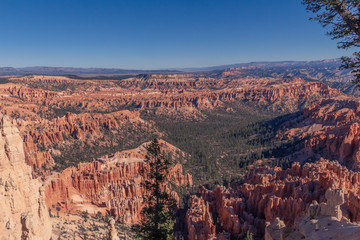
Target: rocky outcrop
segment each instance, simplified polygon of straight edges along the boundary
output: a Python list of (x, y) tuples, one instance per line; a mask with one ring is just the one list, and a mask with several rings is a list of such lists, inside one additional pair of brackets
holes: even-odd
[(117, 231), (115, 225), (115, 220), (112, 218), (110, 218), (108, 222), (108, 240), (120, 240), (120, 239), (117, 234)]
[(37, 89), (27, 88), (25, 87), (15, 86), (7, 89), (6, 88), (5, 94), (7, 93), (14, 97), (20, 98), (20, 99), (28, 101), (32, 101), (35, 99), (39, 99), (39, 101), (45, 99), (49, 99), (57, 96), (58, 94), (54, 92), (41, 90)]
[[(343, 167), (337, 162), (330, 162), (326, 160), (321, 160), (315, 163), (307, 163), (302, 167), (297, 163), (293, 164), (292, 168), (287, 170), (276, 169), (259, 168), (246, 176), (242, 182), (233, 184), (231, 188), (218, 187), (213, 191), (202, 189), (202, 198), (209, 207), (210, 213), (214, 216), (212, 224), (216, 227), (216, 233), (224, 231), (228, 232), (237, 237), (241, 237), (249, 231), (258, 236), (264, 236), (265, 222), (274, 222), (277, 217), (281, 218), (285, 225), (292, 226), (298, 216), (305, 214), (312, 201), (323, 202), (327, 196), (329, 200), (328, 205), (321, 210), (328, 215), (326, 208), (330, 208), (330, 212), (340, 212), (336, 206), (342, 201), (342, 198), (331, 196), (331, 193), (325, 194), (327, 189), (333, 186), (340, 187), (344, 190), (344, 203), (341, 213), (352, 221), (359, 221), (359, 215), (360, 211), (359, 204), (360, 196), (357, 191), (360, 181), (359, 173), (350, 171)], [(192, 207), (190, 207), (187, 217), (190, 221), (191, 217)], [(192, 227), (196, 228), (196, 224), (187, 227)], [(191, 237), (188, 239), (196, 239)], [(210, 232), (210, 229), (205, 230)]]
[(306, 144), (309, 149), (313, 149), (315, 150), (322, 149), (323, 155), (332, 159), (336, 158), (342, 163), (354, 169), (360, 169), (360, 146), (359, 142), (360, 124), (360, 102), (356, 101), (352, 101), (349, 99), (335, 99), (333, 100), (323, 101), (306, 109), (304, 114), (308, 119), (313, 121), (322, 125), (322, 127), (313, 133), (309, 133), (311, 137)]
[(31, 122), (18, 120), (19, 127), (23, 138), (27, 164), (31, 166), (35, 166), (39, 171), (43, 171), (43, 166), (51, 170), (55, 164), (52, 156), (61, 156), (62, 152), (74, 144), (78, 146), (76, 151), (80, 151), (91, 146), (116, 146), (128, 133), (130, 128), (134, 131), (142, 132), (144, 136), (157, 134), (157, 131), (153, 124), (140, 118), (140, 113), (124, 110), (106, 114), (96, 114), (84, 113), (80, 114), (68, 113), (63, 117), (50, 120), (44, 119), (40, 121)]
[(265, 232), (265, 236), (263, 237), (267, 240), (278, 240), (283, 239), (283, 230), (284, 230), (286, 226), (284, 222), (285, 221), (279, 220), (281, 219), (277, 217), (274, 222), (270, 224), (268, 221), (266, 227)]
[(204, 201), (205, 200), (196, 196), (191, 196), (189, 203), (190, 207), (186, 215), (186, 222), (188, 233), (188, 239), (206, 240), (215, 238), (215, 227), (209, 209), (209, 203)]
[[(107, 156), (100, 158), (88, 163), (82, 163), (77, 166), (66, 169), (62, 172), (49, 177), (46, 182), (46, 203), (48, 207), (56, 206), (60, 206), (62, 212), (68, 212), (87, 211), (92, 214), (96, 214), (99, 211), (104, 213), (108, 212), (117, 219), (121, 220), (127, 223), (137, 223), (140, 219), (140, 213), (143, 206), (143, 195), (145, 191), (141, 185), (142, 179), (139, 173), (144, 166), (143, 160), (145, 159), (146, 150), (143, 144), (139, 148), (116, 153), (112, 156)], [(176, 186), (192, 186), (192, 179), (191, 175), (182, 173), (182, 166), (176, 163), (170, 171), (169, 178)], [(174, 158), (180, 158), (179, 150), (173, 146), (161, 140), (162, 151), (171, 152)], [(173, 195), (178, 196), (174, 191)]]
[(82, 141), (87, 139), (91, 135), (92, 140), (104, 137), (104, 131), (113, 131), (118, 129), (127, 123), (131, 123), (135, 125), (149, 125), (148, 128), (153, 126), (140, 118), (140, 112), (132, 112), (125, 110), (106, 114), (94, 114), (84, 113), (80, 114), (68, 113), (63, 117), (50, 120), (45, 119), (40, 122), (33, 123), (21, 122), (20, 127), (28, 143), (36, 141), (35, 142), (39, 145), (46, 147), (58, 144), (66, 144), (67, 140), (74, 139)]
[(12, 240), (45, 239), (50, 239), (52, 231), (51, 228), (51, 223), (45, 202), (45, 198), (44, 189), (39, 181), (31, 178), (31, 168), (25, 162), (25, 156), (23, 146), (23, 142), (16, 127), (12, 125), (7, 117), (0, 115), (0, 217), (0, 239)]
[(265, 240), (282, 240), (311, 239), (317, 240), (338, 239), (343, 239), (354, 240), (359, 239), (360, 229), (360, 224), (352, 223), (347, 219), (343, 217), (340, 208), (343, 203), (344, 205), (344, 191), (341, 189), (331, 189), (331, 188), (326, 191), (325, 197), (327, 202), (319, 204), (315, 201), (309, 206), (307, 216), (298, 217), (293, 227), (286, 227), (286, 224), (277, 217), (274, 223), (267, 223), (265, 234)]
[(306, 147), (301, 149), (298, 161), (302, 161), (306, 160), (310, 157), (316, 159), (321, 156), (331, 160), (335, 160), (355, 171), (360, 169), (360, 145), (359, 141), (360, 137), (360, 101), (357, 99), (343, 96), (335, 98), (323, 100), (319, 102), (306, 107), (298, 118), (290, 121), (285, 124), (286, 130), (285, 134), (280, 137), (287, 138), (294, 138), (303, 139)]

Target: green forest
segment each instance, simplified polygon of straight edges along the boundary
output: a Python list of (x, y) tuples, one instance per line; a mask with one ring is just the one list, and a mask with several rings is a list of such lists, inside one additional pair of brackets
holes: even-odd
[(185, 169), (193, 175), (195, 185), (202, 184), (209, 188), (213, 188), (217, 184), (222, 184), (227, 185), (232, 181), (241, 179), (241, 177), (247, 170), (248, 166), (254, 164), (257, 160), (269, 158), (270, 160), (264, 163), (272, 167), (277, 166), (284, 168), (291, 166), (287, 156), (302, 146), (303, 140), (295, 139), (282, 139), (278, 137), (283, 130), (286, 123), (293, 119), (301, 117), (300, 112), (292, 113), (275, 112), (257, 108), (247, 103), (236, 103), (231, 106), (237, 110), (231, 113), (219, 110), (207, 112), (205, 120), (180, 120), (165, 118), (153, 115), (148, 115), (143, 117), (154, 119), (159, 129), (166, 133), (164, 139), (190, 155), (184, 164)]

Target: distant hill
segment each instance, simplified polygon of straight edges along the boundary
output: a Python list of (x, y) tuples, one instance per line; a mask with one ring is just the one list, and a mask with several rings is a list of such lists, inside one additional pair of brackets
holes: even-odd
[(179, 68), (175, 70), (184, 71), (210, 71), (221, 70), (229, 68), (245, 67), (249, 67), (251, 66), (267, 68), (278, 67), (289, 67), (310, 66), (325, 66), (323, 65), (331, 66), (335, 66), (337, 67), (341, 65), (341, 60), (339, 59), (324, 59), (326, 60), (308, 61), (285, 61), (263, 62), (256, 62), (242, 63), (223, 65), (213, 66), (209, 67), (195, 68)]
[(146, 73), (158, 73), (163, 72), (165, 73), (180, 72), (176, 70), (130, 70), (126, 69), (108, 68), (83, 68), (61, 67), (30, 67), (20, 68), (4, 67), (0, 67), (0, 76), (4, 76), (25, 75), (30, 74), (53, 75), (110, 75), (124, 75)]
[(188, 72), (205, 72), (209, 71), (222, 70), (230, 68), (253, 66), (264, 68), (284, 67), (286, 68), (290, 67), (313, 66), (328, 66), (337, 67), (341, 65), (340, 59), (329, 59), (331, 60), (311, 61), (293, 61), (271, 62), (258, 62), (242, 63), (216, 66), (200, 68), (178, 68), (170, 69), (148, 70), (141, 70), (113, 68), (84, 68), (62, 67), (55, 67), (39, 66), (19, 68), (7, 67), (0, 67), (0, 76), (24, 75), (29, 74), (59, 75), (114, 75), (129, 74), (152, 73), (165, 73)]
[(150, 73), (170, 73), (193, 72), (201, 72), (204, 74), (220, 74), (232, 68), (241, 68), (241, 77), (249, 76), (260, 77), (290, 77), (294, 76), (302, 78), (309, 81), (318, 81), (323, 82), (348, 94), (360, 96), (360, 91), (356, 88), (352, 82), (352, 76), (349, 70), (338, 69), (341, 65), (341, 59), (327, 59), (316, 61), (290, 61), (268, 62), (257, 62), (243, 63), (224, 65), (201, 68), (186, 68), (155, 70), (139, 70), (108, 68), (82, 68), (60, 67), (28, 67), (22, 68), (0, 67), (0, 76), (9, 76), (33, 74), (54, 75), (76, 75), (81, 77), (114, 76), (118, 76), (120, 80), (122, 75), (132, 75)]
[(309, 81), (319, 81), (328, 84), (330, 87), (339, 89), (343, 92), (351, 95), (360, 96), (360, 92), (352, 82), (353, 77), (350, 70), (340, 69), (341, 63), (341, 59), (327, 59), (329, 60), (313, 61), (295, 61), (273, 62), (261, 62), (227, 65), (209, 68), (215, 73), (222, 74), (235, 68), (240, 69), (239, 75), (243, 77), (249, 76), (252, 77), (277, 77), (281, 78), (288, 77), (299, 77)]
[(351, 95), (360, 96), (360, 92), (352, 82), (353, 77), (349, 70), (340, 69), (341, 63), (341, 59), (325, 59), (327, 60), (311, 61), (290, 61), (268, 62), (257, 62), (233, 64), (209, 67), (205, 68), (198, 68), (176, 69), (183, 71), (190, 71), (194, 72), (199, 71), (206, 72), (210, 72), (224, 76), (223, 73), (229, 72), (233, 69), (239, 69), (239, 76), (244, 77), (277, 77), (281, 78), (286, 77), (299, 77), (309, 81), (319, 81), (328, 84), (330, 87), (339, 89), (343, 92)]

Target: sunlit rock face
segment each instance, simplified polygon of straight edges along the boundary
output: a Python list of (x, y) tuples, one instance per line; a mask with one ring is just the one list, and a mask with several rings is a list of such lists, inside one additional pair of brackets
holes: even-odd
[(23, 142), (16, 127), (11, 124), (7, 117), (0, 115), (0, 217), (0, 239), (8, 240), (29, 239), (50, 239), (52, 231), (51, 223), (45, 201), (44, 189), (41, 183), (36, 179), (32, 179), (31, 173), (31, 169), (25, 162), (25, 158), (23, 146)]
[[(61, 212), (67, 212), (78, 213), (78, 211), (87, 211), (91, 214), (95, 214), (99, 211), (103, 213), (109, 213), (117, 219), (129, 223), (138, 223), (141, 218), (141, 211), (144, 205), (143, 201), (143, 197), (146, 191), (141, 184), (143, 180), (141, 176), (141, 170), (144, 166), (144, 161), (146, 153), (146, 143), (135, 149), (119, 152), (111, 156), (107, 156), (100, 158), (88, 163), (83, 163), (75, 167), (68, 168), (58, 174), (49, 177), (46, 181), (46, 202), (48, 207), (57, 206), (61, 206)], [(182, 165), (174, 162), (174, 166), (170, 169), (169, 180), (175, 185), (179, 187), (190, 187), (193, 183), (191, 175), (183, 172)], [(168, 153), (172, 153), (175, 158), (183, 157), (184, 153), (172, 145), (162, 140), (160, 142), (162, 150)], [(177, 193), (169, 189), (173, 197), (179, 201)]]
[[(351, 171), (334, 161), (321, 160), (315, 163), (307, 163), (302, 167), (297, 163), (293, 164), (292, 168), (285, 170), (264, 168), (260, 168), (248, 174), (242, 182), (234, 183), (231, 188), (219, 187), (212, 191), (202, 188), (201, 193), (201, 199), (197, 200), (195, 204), (191, 204), (187, 215), (189, 234), (193, 232), (201, 232), (206, 234), (210, 237), (217, 233), (225, 231), (235, 236), (243, 236), (249, 231), (258, 236), (264, 236), (266, 222), (274, 222), (277, 218), (281, 219), (286, 226), (293, 226), (297, 217), (305, 215), (311, 203), (316, 201), (322, 204), (327, 199), (329, 208), (322, 206), (322, 214), (330, 215), (339, 219), (341, 215), (354, 222), (360, 220), (360, 196), (358, 192), (360, 181), (359, 173)], [(327, 190), (333, 186), (342, 188), (342, 196), (336, 196)], [(206, 211), (211, 212), (212, 218), (206, 218)], [(189, 235), (189, 239), (196, 239), (196, 235)], [(341, 209), (334, 206), (341, 205)]]
[(341, 189), (335, 189), (329, 188), (325, 194), (326, 202), (319, 204), (315, 201), (309, 206), (307, 215), (298, 217), (292, 227), (286, 227), (285, 223), (278, 218), (272, 223), (267, 223), (265, 234), (265, 240), (284, 240), (307, 239), (317, 239), (321, 240), (334, 239), (344, 239), (355, 240), (359, 238), (360, 230), (360, 224), (350, 222), (347, 218), (342, 216), (341, 206), (345, 201), (344, 191)]
[(297, 157), (296, 161), (302, 161), (306, 160), (310, 157), (316, 159), (320, 156), (330, 160), (335, 160), (353, 170), (360, 170), (360, 102), (357, 98), (345, 96), (340, 96), (316, 102), (304, 108), (298, 117), (290, 120), (284, 124), (284, 132), (280, 137), (288, 139), (296, 138), (304, 140), (304, 146), (299, 152), (295, 154)]

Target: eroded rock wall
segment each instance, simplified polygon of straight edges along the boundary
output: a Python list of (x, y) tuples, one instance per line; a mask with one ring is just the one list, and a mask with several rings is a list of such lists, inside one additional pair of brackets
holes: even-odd
[(25, 156), (23, 146), (23, 142), (17, 128), (11, 124), (7, 117), (0, 115), (0, 217), (0, 239), (6, 240), (33, 239), (46, 240), (50, 239), (52, 231), (51, 222), (47, 208), (45, 204), (45, 196), (44, 189), (41, 182), (36, 179), (32, 179), (31, 168), (25, 162)]
[[(326, 190), (333, 186), (342, 188), (344, 192), (344, 203), (341, 210), (343, 216), (347, 217), (352, 221), (359, 221), (360, 206), (359, 204), (360, 196), (358, 192), (360, 181), (360, 177), (359, 173), (351, 171), (334, 161), (332, 162), (323, 159), (315, 163), (307, 163), (302, 167), (297, 163), (293, 164), (292, 168), (288, 170), (261, 168), (248, 174), (243, 181), (232, 185), (232, 188), (227, 189), (223, 187), (217, 187), (213, 192), (204, 188), (201, 190), (203, 205), (209, 205), (209, 210), (213, 217), (213, 224), (216, 228), (216, 234), (225, 231), (239, 237), (243, 236), (249, 231), (258, 236), (264, 236), (265, 225), (266, 221), (273, 223), (278, 216), (288, 226), (292, 226), (297, 217), (305, 214), (309, 206), (314, 200), (321, 203), (325, 201), (325, 196)], [(202, 225), (192, 224), (188, 225), (189, 229), (194, 228), (198, 230), (189, 232), (189, 239), (197, 239), (190, 233), (198, 231), (213, 233), (214, 231), (209, 228), (210, 224)], [(191, 205), (187, 217), (187, 223), (191, 222), (192, 217), (191, 213), (200, 211), (202, 205)]]
[[(142, 178), (140, 173), (144, 165), (143, 161), (145, 158), (146, 151), (144, 145), (138, 148), (117, 153), (112, 156), (106, 156), (87, 163), (80, 164), (76, 167), (72, 167), (65, 170), (48, 178), (46, 184), (46, 202), (49, 208), (55, 209), (51, 206), (61, 206), (61, 212), (68, 212), (87, 211), (92, 214), (96, 214), (99, 211), (103, 213), (108, 212), (118, 220), (128, 223), (137, 223), (141, 217), (141, 211), (143, 207), (143, 196), (146, 190), (141, 186)], [(170, 171), (169, 179), (174, 185), (186, 187), (192, 186), (192, 175), (184, 173), (181, 165), (177, 162)], [(164, 141), (160, 141), (162, 148), (165, 152), (172, 152), (174, 157), (178, 157), (178, 149)], [(176, 192), (172, 192), (172, 195), (179, 200)]]
[(341, 189), (334, 189), (330, 188), (325, 192), (326, 202), (319, 204), (315, 201), (309, 206), (306, 216), (298, 216), (293, 227), (286, 227), (285, 223), (277, 217), (273, 223), (267, 222), (265, 233), (265, 240), (285, 240), (308, 239), (321, 240), (336, 239), (359, 240), (360, 228), (360, 224), (356, 223), (351, 223), (347, 218), (342, 216), (341, 206), (345, 203), (344, 199), (345, 199), (344, 191)]

